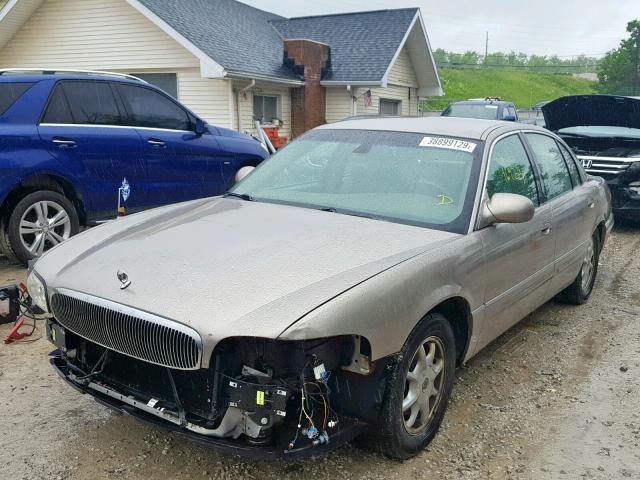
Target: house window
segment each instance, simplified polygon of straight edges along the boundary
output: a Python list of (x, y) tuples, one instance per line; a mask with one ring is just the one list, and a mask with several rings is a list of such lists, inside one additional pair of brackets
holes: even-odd
[(400, 101), (396, 100), (380, 99), (380, 105), (379, 109), (381, 115), (398, 116), (400, 112)]
[(254, 119), (260, 121), (261, 124), (272, 124), (274, 119), (281, 119), (280, 110), (280, 96), (276, 95), (262, 95), (254, 94), (253, 99), (253, 107)]
[(176, 99), (178, 95), (177, 82), (177, 73), (133, 73), (131, 74), (161, 89)]

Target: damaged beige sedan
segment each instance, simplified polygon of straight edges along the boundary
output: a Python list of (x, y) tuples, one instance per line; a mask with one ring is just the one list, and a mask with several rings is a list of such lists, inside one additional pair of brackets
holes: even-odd
[(88, 230), (42, 256), (29, 276), (28, 286), (32, 301), (51, 315), (46, 332), (56, 347), (50, 362), (68, 383), (112, 408), (175, 430), (227, 452), (256, 457), (298, 457), (318, 455), (367, 432), (367, 443), (400, 460), (419, 453), (438, 432), (453, 387), (454, 369), (522, 318), (555, 295), (576, 305), (585, 302), (593, 290), (600, 253), (613, 224), (609, 192), (602, 179), (588, 176), (562, 140), (545, 130), (513, 123), (451, 118), (373, 118), (348, 120), (315, 129), (293, 142), (237, 183), (225, 196), (179, 204), (137, 214)]

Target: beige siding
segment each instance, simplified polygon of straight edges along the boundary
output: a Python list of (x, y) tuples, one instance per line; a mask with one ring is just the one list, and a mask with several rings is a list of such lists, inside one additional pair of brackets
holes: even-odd
[(199, 69), (199, 60), (147, 19), (124, 0), (45, 0), (42, 4), (0, 51), (0, 67), (42, 67), (92, 69), (140, 73), (147, 72), (164, 72), (177, 73), (179, 100), (208, 122), (222, 127), (233, 128), (230, 80), (202, 78)]
[(401, 101), (400, 110), (401, 115), (417, 115), (417, 89), (408, 87), (392, 85), (388, 85), (387, 88), (371, 88), (372, 96), (372, 103), (370, 107), (365, 107), (364, 97), (360, 96), (367, 90), (364, 88), (358, 88), (357, 93), (358, 98), (357, 105), (357, 115), (374, 115), (379, 114), (379, 104), (380, 98)]
[(418, 84), (414, 69), (409, 56), (406, 45), (401, 51), (391, 69), (387, 78), (388, 84), (404, 86), (418, 87)]
[(8, 1), (9, 0), (0, 0), (0, 10), (5, 6)]
[(231, 108), (230, 107), (230, 84), (229, 80), (202, 78), (198, 69), (183, 70), (178, 72), (178, 96), (180, 100), (197, 114), (212, 124), (227, 128), (234, 128)]
[(0, 52), (0, 67), (18, 66), (123, 70), (164, 68), (199, 67), (199, 60), (148, 20), (124, 0), (46, 0), (25, 23)]
[[(239, 131), (254, 135), (256, 134), (253, 117), (253, 94), (278, 95), (280, 99), (281, 113), (283, 124), (279, 131), (279, 136), (289, 138), (291, 131), (291, 100), (290, 89), (287, 87), (282, 87), (270, 84), (265, 84), (257, 83), (255, 87), (244, 92), (240, 92), (241, 89), (248, 86), (248, 82), (234, 82), (233, 87), (238, 92), (240, 115), (240, 126)], [(238, 107), (234, 105), (234, 128), (237, 129), (236, 111)], [(234, 93), (234, 103), (236, 97)]]
[(352, 101), (351, 98), (351, 94), (344, 85), (340, 87), (330, 87), (326, 88), (326, 119), (327, 123), (336, 122), (352, 115), (351, 106)]

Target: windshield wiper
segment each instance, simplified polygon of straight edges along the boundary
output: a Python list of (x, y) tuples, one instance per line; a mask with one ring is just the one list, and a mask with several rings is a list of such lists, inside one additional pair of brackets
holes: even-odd
[(346, 210), (337, 209), (333, 207), (321, 207), (323, 208), (318, 208), (318, 210), (326, 212), (336, 213), (344, 215), (354, 216), (358, 217), (371, 219), (375, 219), (375, 217), (373, 216), (362, 213), (354, 212)]
[(246, 201), (254, 201), (254, 199), (251, 195), (244, 193), (227, 192), (224, 196), (225, 197), (230, 197), (239, 198)]

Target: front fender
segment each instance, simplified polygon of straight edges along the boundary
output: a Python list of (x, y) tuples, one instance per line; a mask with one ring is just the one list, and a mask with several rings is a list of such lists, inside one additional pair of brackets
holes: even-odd
[(411, 332), (422, 318), (442, 302), (453, 297), (461, 297), (468, 302), (471, 312), (482, 305), (484, 292), (481, 279), (482, 247), (467, 235), (433, 251), (411, 258), (348, 290), (313, 310), (280, 334), (279, 339), (296, 340), (344, 335), (360, 335), (368, 339), (371, 346), (371, 357), (373, 361), (399, 352)]

